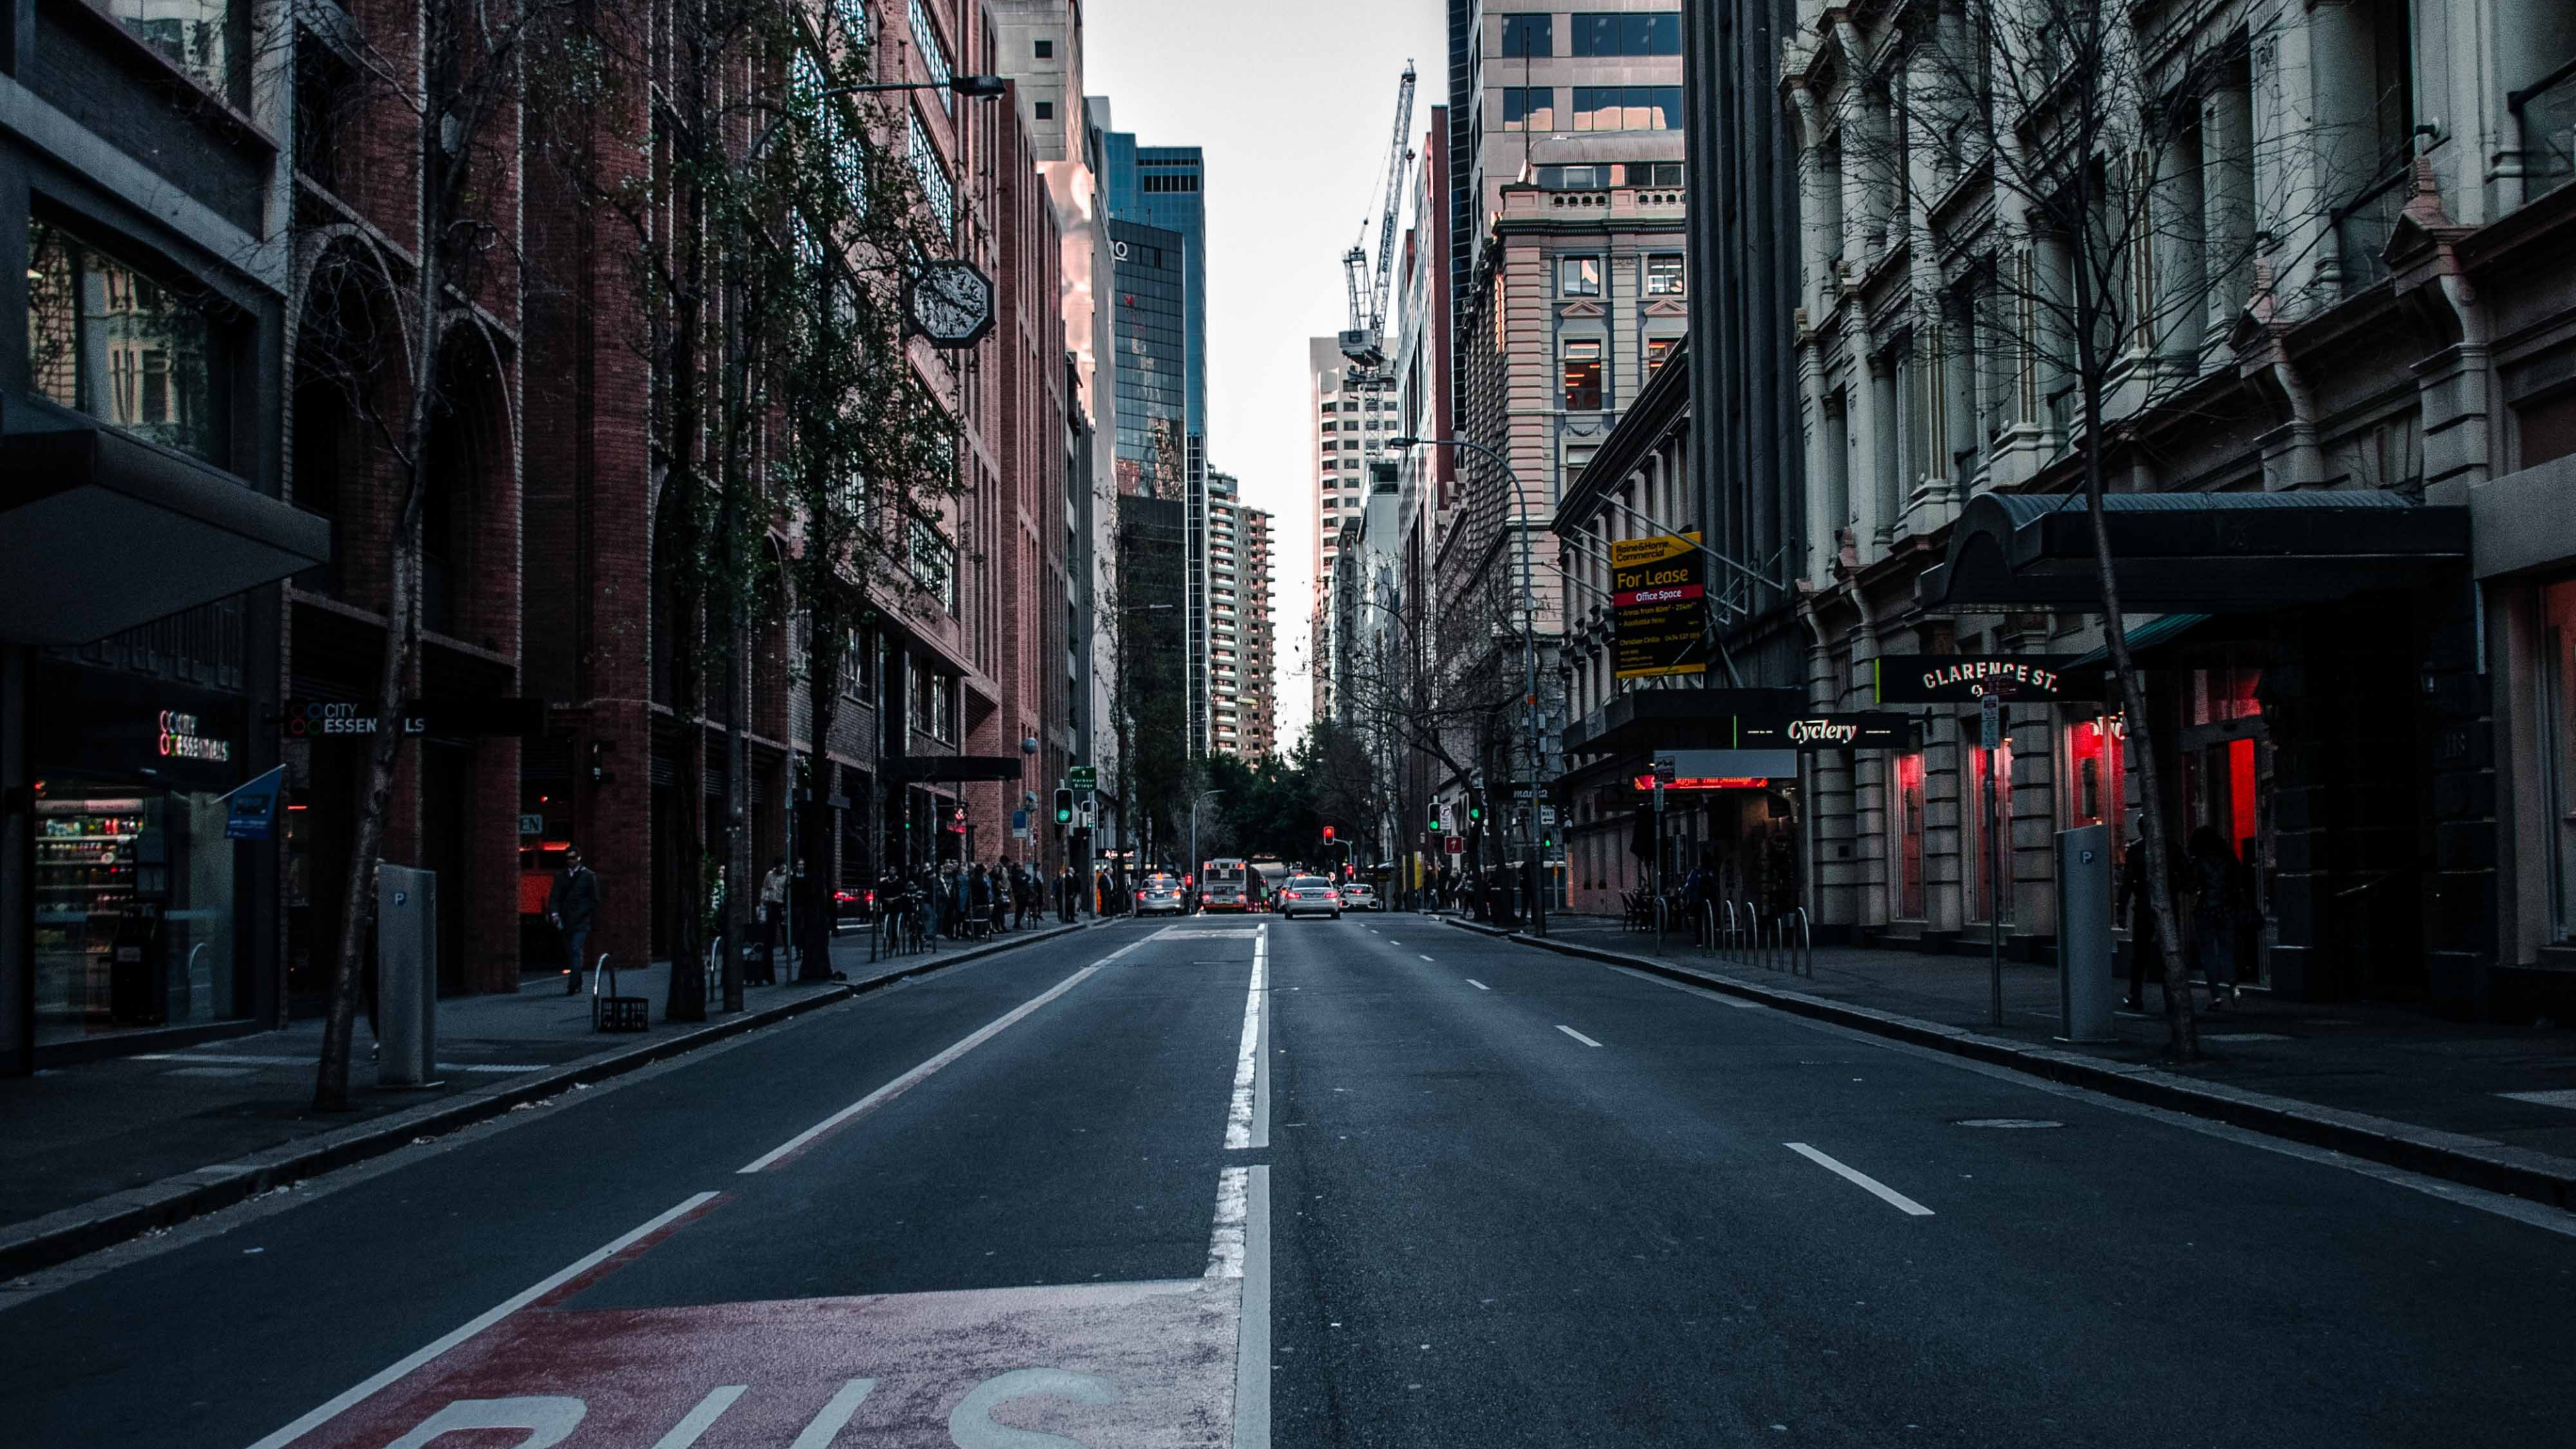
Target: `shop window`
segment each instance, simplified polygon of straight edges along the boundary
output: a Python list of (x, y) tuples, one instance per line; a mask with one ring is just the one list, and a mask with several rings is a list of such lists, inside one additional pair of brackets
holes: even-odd
[(2541, 589), (2542, 647), (2535, 689), (2545, 823), (2543, 840), (2550, 908), (2550, 937), (2557, 942), (2576, 940), (2576, 583), (2559, 583)]
[(2120, 833), (2125, 830), (2124, 727), (2117, 715), (2076, 722), (2066, 727), (2065, 824), (2070, 827), (2104, 823), (2113, 829), (2115, 845), (2122, 843)]
[(1900, 919), (1923, 920), (1927, 915), (1924, 876), (1924, 757), (1919, 750), (1894, 757), (1894, 779), (1890, 794), (1890, 829), (1895, 845), (1894, 915)]
[(2518, 467), (2525, 469), (2576, 454), (2576, 388), (2569, 388), (2544, 398), (2516, 405), (2513, 413)]
[[(181, 790), (131, 782), (56, 778), (36, 786), (34, 956), (36, 1039), (41, 1044), (115, 1031), (216, 1021), (244, 1014), (236, 965), (234, 849), (224, 832), (228, 809), (220, 789)], [(158, 749), (183, 751), (193, 765), (230, 757), (232, 741), (204, 731), (212, 721), (182, 713), (185, 733), (162, 732)]]
[[(1994, 792), (1990, 818), (1986, 791), (1990, 753), (1972, 745), (1962, 746), (1969, 765), (1963, 773), (1968, 789), (1960, 804), (1962, 860), (1961, 879), (1966, 890), (1962, 913), (1971, 921), (1995, 920), (2008, 926), (2015, 919), (2014, 866), (2011, 837), (2013, 744), (2008, 733), (2001, 745), (1990, 754)], [(1990, 819), (2000, 860), (1989, 854)], [(1990, 901), (1990, 888), (2000, 886), (1999, 901)]]
[(197, 297), (198, 290), (116, 260), (46, 221), (30, 220), (28, 367), (37, 390), (53, 401), (167, 447), (222, 467), (226, 462), (223, 387), (224, 339)]
[(2250, 666), (2192, 670), (2188, 724), (2202, 725), (2258, 716), (2261, 710), (2257, 695), (2261, 671)]

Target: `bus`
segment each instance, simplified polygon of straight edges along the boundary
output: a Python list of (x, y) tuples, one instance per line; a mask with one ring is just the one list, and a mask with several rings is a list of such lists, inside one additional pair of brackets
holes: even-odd
[(1245, 912), (1255, 908), (1255, 892), (1247, 862), (1240, 858), (1219, 858), (1205, 862), (1202, 867), (1199, 894), (1201, 910), (1211, 913), (1222, 911)]

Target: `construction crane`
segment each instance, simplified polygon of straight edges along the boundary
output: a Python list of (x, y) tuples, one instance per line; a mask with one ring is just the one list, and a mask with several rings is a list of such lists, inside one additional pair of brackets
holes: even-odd
[(1361, 238), (1343, 258), (1349, 297), (1349, 327), (1338, 337), (1340, 352), (1361, 370), (1372, 371), (1386, 365), (1383, 337), (1391, 276), (1395, 233), (1402, 207), (1405, 179), (1414, 154), (1407, 146), (1417, 82), (1413, 65), (1409, 60), (1400, 81), (1395, 123), (1384, 178), (1383, 203), (1377, 219), (1378, 236), (1373, 276), (1366, 246), (1367, 228), (1364, 222)]

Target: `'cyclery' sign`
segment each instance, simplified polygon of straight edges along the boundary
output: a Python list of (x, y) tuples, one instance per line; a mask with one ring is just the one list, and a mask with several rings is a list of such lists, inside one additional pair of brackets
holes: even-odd
[(1887, 656), (1875, 661), (1877, 696), (1880, 703), (1972, 702), (1990, 694), (2017, 699), (2083, 698), (2062, 672), (2070, 660), (2064, 656), (2000, 655), (1996, 656)]
[(1911, 741), (1912, 717), (1899, 712), (1813, 713), (1774, 719), (1737, 718), (1736, 741), (1743, 747), (1788, 747), (1804, 750), (1859, 748), (1902, 748)]

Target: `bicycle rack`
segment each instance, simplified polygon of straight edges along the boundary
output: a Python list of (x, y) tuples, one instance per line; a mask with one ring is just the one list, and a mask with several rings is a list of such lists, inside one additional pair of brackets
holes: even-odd
[(1702, 931), (1699, 943), (1700, 953), (1704, 956), (1713, 955), (1717, 949), (1717, 919), (1714, 905), (1703, 900), (1700, 907)]
[(1669, 923), (1669, 905), (1659, 896), (1653, 900), (1653, 914), (1656, 939), (1655, 953), (1661, 955), (1665, 948), (1665, 940)]
[(1798, 938), (1790, 949), (1789, 968), (1792, 974), (1803, 974), (1812, 980), (1814, 974), (1812, 940), (1807, 914), (1802, 906), (1793, 910)]
[(649, 999), (617, 995), (617, 977), (610, 953), (601, 952), (593, 972), (592, 1003), (593, 1029), (598, 1031), (641, 1032), (649, 1028)]

